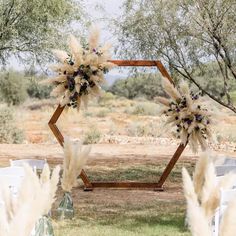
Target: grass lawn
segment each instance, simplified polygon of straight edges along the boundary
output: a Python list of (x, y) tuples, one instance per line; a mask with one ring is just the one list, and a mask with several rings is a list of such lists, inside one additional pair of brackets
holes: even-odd
[[(70, 236), (74, 235), (93, 236), (137, 236), (141, 235), (150, 236), (162, 235), (184, 236), (190, 235), (188, 229), (184, 226), (185, 206), (185, 202), (181, 192), (181, 169), (183, 164), (180, 162), (176, 167), (167, 182), (167, 186), (173, 186), (165, 192), (161, 193), (152, 191), (138, 190), (100, 190), (96, 189), (92, 192), (85, 192), (81, 189), (74, 189), (73, 194), (73, 199), (75, 200), (76, 216), (73, 220), (69, 220), (62, 222), (58, 221), (54, 221), (55, 236)], [(160, 174), (160, 170), (165, 166), (156, 167), (150, 164), (146, 165), (130, 166), (126, 166), (123, 168), (115, 168), (103, 169), (98, 164), (97, 168), (93, 166), (88, 172), (90, 176), (97, 180), (125, 180), (123, 179), (136, 180), (153, 181), (156, 176)], [(180, 189), (180, 192), (177, 197), (173, 196), (175, 189)], [(187, 166), (192, 169), (192, 163), (188, 162)], [(62, 192), (59, 192), (58, 198), (62, 198)]]

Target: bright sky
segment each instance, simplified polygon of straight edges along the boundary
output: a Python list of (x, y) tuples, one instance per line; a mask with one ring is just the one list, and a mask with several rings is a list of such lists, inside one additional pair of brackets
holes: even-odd
[[(98, 25), (100, 27), (101, 31), (101, 42), (108, 41), (112, 44), (116, 42), (116, 37), (113, 36), (106, 25), (109, 24), (109, 19), (118, 17), (121, 13), (121, 9), (120, 8), (125, 0), (86, 0), (84, 4), (88, 13), (90, 16), (92, 21)], [(19, 70), (23, 69), (21, 64), (20, 66), (17, 61), (13, 58), (12, 58), (10, 62), (8, 67), (14, 67), (14, 69)], [(106, 19), (104, 19), (104, 15)]]
[(116, 18), (122, 14), (121, 7), (124, 1), (125, 0), (87, 0), (86, 3), (86, 7), (88, 12), (91, 16), (93, 22), (100, 26), (102, 40), (107, 40), (111, 42), (111, 43), (115, 41), (117, 39), (111, 33), (107, 27), (109, 23), (109, 19), (113, 19)]

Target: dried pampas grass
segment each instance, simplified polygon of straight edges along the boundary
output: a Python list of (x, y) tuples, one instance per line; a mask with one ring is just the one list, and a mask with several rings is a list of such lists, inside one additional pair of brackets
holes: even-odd
[(51, 91), (51, 96), (58, 97), (60, 98), (60, 105), (63, 106), (68, 105), (79, 110), (82, 102), (86, 107), (90, 98), (96, 96), (100, 96), (101, 86), (104, 81), (104, 74), (108, 72), (112, 68), (116, 65), (108, 61), (111, 57), (109, 50), (110, 50), (110, 45), (106, 43), (103, 47), (99, 45), (100, 30), (96, 27), (94, 25), (91, 29), (90, 34), (88, 38), (88, 47), (83, 48), (78, 40), (74, 36), (70, 35), (68, 42), (70, 51), (70, 53), (60, 50), (53, 50), (54, 55), (55, 55), (61, 63), (51, 67), (51, 69), (59, 74), (56, 78), (48, 79), (41, 82), (41, 83), (46, 84), (51, 84), (57, 86)]
[(184, 191), (187, 202), (187, 217), (191, 232), (193, 236), (211, 236), (211, 230), (205, 215), (203, 211), (198, 202), (196, 193), (195, 193), (193, 184), (190, 176), (185, 168), (183, 168), (182, 171), (183, 181)]
[(0, 236), (14, 236), (18, 235), (23, 236), (29, 236), (36, 223), (39, 218), (50, 210), (52, 202), (55, 200), (55, 194), (57, 186), (59, 179), (59, 172), (60, 168), (56, 167), (53, 172), (51, 179), (48, 170), (48, 166), (45, 167), (43, 177), (42, 179), (39, 179), (36, 173), (33, 172), (32, 168), (25, 164), (25, 176), (22, 182), (22, 184), (17, 197), (12, 196), (10, 192), (9, 188), (3, 187), (3, 185), (0, 186), (0, 191), (6, 193), (3, 195), (9, 199), (4, 198), (3, 201), (7, 204), (4, 204), (3, 209), (1, 206), (0, 217), (0, 225), (1, 223), (0, 232)]
[(90, 154), (91, 147), (89, 146), (82, 148), (82, 144), (71, 141), (69, 138), (65, 138), (63, 152), (64, 150), (63, 169), (63, 174), (62, 179), (61, 181), (63, 190), (67, 192), (71, 192), (72, 188), (77, 186), (77, 178), (81, 172), (82, 169), (84, 165), (85, 165), (88, 158), (89, 152)]
[[(202, 153), (197, 163), (193, 176), (193, 183), (186, 169), (183, 169), (182, 173), (183, 177), (183, 185), (186, 201), (187, 199), (187, 210), (188, 222), (190, 226), (191, 231), (193, 235), (208, 235), (208, 229), (213, 217), (216, 210), (219, 206), (220, 200), (220, 189), (228, 189), (232, 188), (235, 183), (236, 177), (235, 173), (229, 173), (224, 176), (218, 181), (217, 177), (215, 173), (214, 160), (209, 152), (204, 152), (206, 153)], [(202, 225), (202, 229), (198, 229), (198, 228)], [(225, 236), (229, 234), (227, 234), (221, 234)], [(205, 223), (201, 221), (205, 221)]]
[(167, 94), (170, 98), (169, 99), (158, 97), (155, 99), (165, 106), (162, 113), (166, 115), (167, 119), (166, 123), (172, 127), (176, 127), (176, 137), (181, 139), (181, 143), (185, 145), (189, 143), (190, 147), (195, 154), (198, 150), (200, 145), (201, 150), (206, 150), (208, 145), (207, 140), (212, 140), (212, 128), (214, 113), (207, 108), (207, 104), (204, 99), (200, 97), (200, 93), (193, 93), (189, 88), (187, 83), (183, 81), (179, 84), (178, 88), (173, 85), (167, 78), (163, 77), (162, 84), (163, 88)]
[(232, 198), (234, 199), (230, 201), (224, 213), (220, 224), (219, 233), (220, 236), (235, 236), (236, 230), (236, 226), (235, 222), (236, 216), (236, 198)]

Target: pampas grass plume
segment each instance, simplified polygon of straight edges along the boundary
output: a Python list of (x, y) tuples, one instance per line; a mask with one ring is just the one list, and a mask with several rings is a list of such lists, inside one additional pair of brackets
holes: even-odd
[(235, 236), (236, 230), (236, 226), (235, 222), (236, 216), (236, 195), (229, 203), (224, 213), (220, 224), (219, 235), (222, 236)]
[(199, 205), (198, 201), (197, 196), (194, 189), (193, 183), (190, 176), (185, 168), (182, 169), (183, 183), (184, 192), (187, 202), (187, 210), (188, 224), (189, 222), (191, 232), (193, 236), (211, 236), (211, 230), (204, 214), (202, 210)]
[[(9, 196), (7, 202), (12, 202), (15, 198), (16, 204), (13, 212), (8, 203), (3, 206), (5, 207), (1, 207), (0, 216), (0, 236), (14, 236), (18, 235), (23, 236), (29, 236), (38, 219), (44, 214), (48, 213), (48, 212), (55, 197), (55, 193), (57, 188), (57, 184), (59, 180), (59, 172), (60, 168), (58, 167), (55, 168), (52, 174), (52, 178), (50, 180), (50, 173), (49, 168), (47, 165), (44, 167), (41, 179), (39, 179), (36, 173), (28, 165), (24, 165), (25, 172), (25, 176), (22, 181), (22, 185), (16, 198), (11, 195), (9, 188), (3, 188), (3, 184), (0, 187), (1, 192), (5, 191), (5, 196)], [(12, 211), (11, 214), (8, 213)]]
[(63, 170), (62, 183), (62, 187), (64, 191), (69, 192), (71, 191), (73, 187), (77, 186), (77, 178), (79, 175), (88, 158), (88, 155), (91, 149), (91, 147), (89, 146), (82, 149), (82, 144), (80, 143), (76, 143), (72, 141), (68, 138), (66, 137), (64, 141), (64, 147), (63, 152), (64, 150)]
[(92, 25), (90, 29), (89, 40), (89, 47), (91, 51), (94, 49), (95, 49), (99, 46), (100, 32), (99, 28), (97, 27), (98, 26)]
[(52, 51), (54, 55), (58, 58), (61, 63), (64, 63), (65, 61), (68, 57), (68, 53), (62, 50), (54, 49)]
[(198, 197), (198, 199), (200, 199), (202, 191), (203, 186), (205, 181), (205, 174), (207, 169), (209, 165), (209, 159), (208, 154), (209, 153), (205, 152), (201, 154), (196, 164), (194, 173), (193, 174), (193, 178), (194, 188), (196, 193)]
[(169, 78), (163, 77), (162, 78), (162, 85), (166, 93), (174, 100), (179, 100), (177, 99), (181, 98), (181, 96), (177, 89), (174, 86), (168, 79)]

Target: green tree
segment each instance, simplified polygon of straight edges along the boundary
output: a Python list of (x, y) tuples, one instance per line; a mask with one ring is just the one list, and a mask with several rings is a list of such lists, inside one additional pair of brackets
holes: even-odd
[[(236, 80), (236, 42), (235, 38), (236, 32), (235, 24), (236, 20), (236, 4), (235, 0), (178, 0), (174, 1), (164, 0), (126, 0), (123, 6), (124, 12), (121, 18), (117, 20), (116, 24), (121, 46), (121, 53), (132, 58), (145, 58), (154, 59), (159, 58), (166, 63), (170, 70), (173, 77), (184, 77), (190, 81), (214, 100), (233, 111), (236, 112), (236, 108), (232, 102), (230, 94), (230, 83)], [(201, 78), (208, 75), (214, 83), (214, 75), (210, 74), (212, 68), (208, 66), (209, 62), (213, 62), (217, 68), (217, 76), (220, 80), (221, 90), (214, 94), (206, 87)]]
[(27, 93), (26, 88), (27, 90), (27, 82), (22, 73), (10, 70), (9, 72), (4, 72), (0, 73), (0, 95), (1, 99), (9, 105), (18, 105), (23, 102), (24, 102), (27, 97)]
[(136, 97), (145, 97), (148, 99), (152, 99), (156, 96), (164, 96), (163, 91), (161, 85), (161, 79), (159, 75), (157, 74), (149, 74), (139, 73), (135, 75), (126, 79), (118, 80), (113, 84), (109, 90), (111, 92), (119, 96), (123, 96), (132, 99)]
[(83, 9), (81, 5), (81, 1), (71, 0), (0, 0), (0, 63), (2, 64), (6, 63), (10, 56), (14, 56), (21, 59), (21, 61), (27, 60), (27, 62), (33, 61), (44, 63), (49, 56), (48, 50), (65, 41), (63, 34), (71, 29), (70, 25), (77, 20), (83, 21)]

